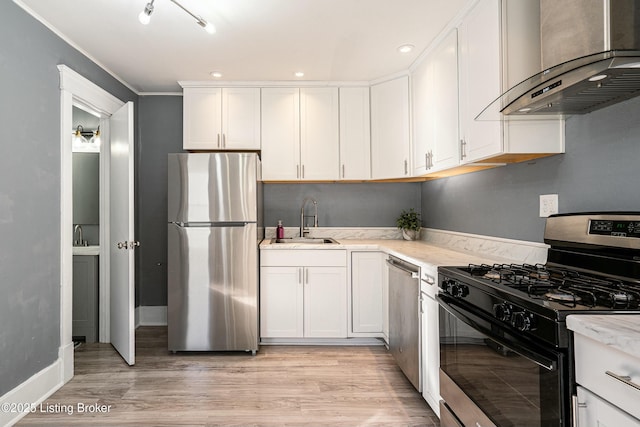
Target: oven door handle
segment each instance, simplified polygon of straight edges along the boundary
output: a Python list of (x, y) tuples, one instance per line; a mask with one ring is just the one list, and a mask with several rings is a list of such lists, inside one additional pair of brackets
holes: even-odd
[(467, 310), (462, 311), (456, 307), (455, 302), (448, 297), (439, 294), (436, 297), (441, 307), (446, 310), (451, 314), (468, 325), (484, 334), (490, 339), (501, 345), (507, 349), (525, 358), (539, 366), (549, 371), (553, 371), (557, 370), (557, 362), (525, 348), (515, 343), (510, 343), (497, 336), (491, 331), (481, 325), (471, 317), (477, 317), (487, 321), (498, 326), (503, 330), (505, 326), (498, 324), (491, 319), (485, 319), (476, 313), (471, 313)]

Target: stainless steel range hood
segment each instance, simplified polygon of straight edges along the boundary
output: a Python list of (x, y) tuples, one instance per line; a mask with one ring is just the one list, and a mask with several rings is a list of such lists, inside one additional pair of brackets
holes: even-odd
[(543, 71), (533, 76), (507, 91), (482, 112), (477, 118), (482, 120), (495, 115), (498, 111), (505, 115), (519, 116), (584, 114), (640, 95), (640, 1), (630, 0), (540, 0), (541, 15), (541, 54)]

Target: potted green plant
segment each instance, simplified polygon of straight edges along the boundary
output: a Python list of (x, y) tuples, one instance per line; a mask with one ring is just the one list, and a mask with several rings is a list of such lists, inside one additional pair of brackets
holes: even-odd
[(420, 214), (416, 212), (412, 207), (408, 211), (403, 209), (396, 221), (398, 228), (402, 230), (402, 235), (405, 240), (417, 240), (420, 234), (421, 226)]

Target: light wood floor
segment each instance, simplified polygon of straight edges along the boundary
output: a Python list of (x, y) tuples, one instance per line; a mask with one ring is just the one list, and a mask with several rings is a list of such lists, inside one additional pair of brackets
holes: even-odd
[[(263, 346), (255, 357), (244, 353), (179, 353), (175, 355), (167, 351), (166, 327), (140, 327), (136, 334), (136, 366), (128, 367), (108, 344), (84, 344), (75, 351), (75, 377), (42, 404), (43, 413), (40, 408), (18, 422), (20, 426), (116, 425), (121, 426), (303, 426), (439, 426), (438, 419), (404, 376), (385, 347), (329, 347)], [(108, 413), (77, 413), (78, 403), (85, 404), (111, 405)], [(70, 407), (74, 414), (66, 414)]]

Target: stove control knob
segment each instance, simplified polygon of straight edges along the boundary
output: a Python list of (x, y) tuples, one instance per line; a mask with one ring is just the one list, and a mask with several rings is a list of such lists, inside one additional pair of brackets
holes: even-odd
[(517, 312), (512, 315), (511, 319), (511, 323), (513, 327), (522, 332), (531, 330), (531, 320), (527, 313), (523, 312)]
[(495, 304), (493, 308), (495, 318), (496, 318), (501, 321), (509, 321), (511, 317), (511, 307), (506, 303), (503, 303), (499, 304)]
[(468, 286), (467, 286), (463, 284), (457, 284), (453, 286), (452, 290), (452, 294), (453, 296), (458, 298), (462, 298), (466, 297), (469, 293)]

